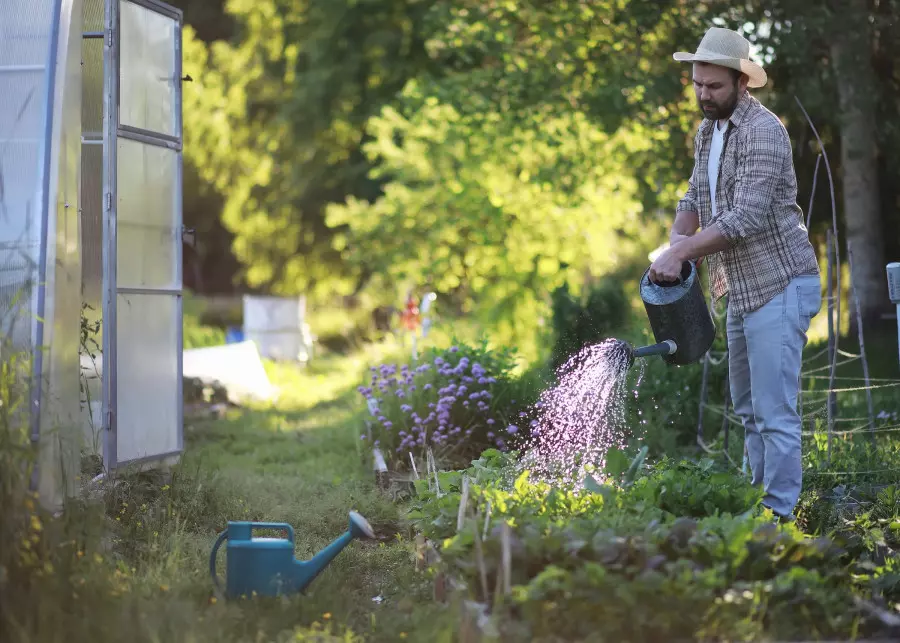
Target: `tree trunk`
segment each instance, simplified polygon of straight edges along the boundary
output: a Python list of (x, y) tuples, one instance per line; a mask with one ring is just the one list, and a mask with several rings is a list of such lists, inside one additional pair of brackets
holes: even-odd
[(843, 172), (843, 207), (847, 242), (854, 250), (854, 273), (851, 277), (859, 297), (864, 325), (877, 320), (887, 305), (884, 243), (881, 219), (877, 163), (878, 149), (875, 99), (878, 91), (871, 59), (871, 29), (865, 0), (850, 0), (841, 17), (841, 27), (833, 30), (832, 61), (839, 97), (839, 112), (842, 168)]

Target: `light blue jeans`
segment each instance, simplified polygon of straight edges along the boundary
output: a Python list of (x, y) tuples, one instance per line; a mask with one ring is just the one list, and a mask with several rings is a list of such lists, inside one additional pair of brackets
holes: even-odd
[(801, 447), (801, 419), (797, 403), (803, 352), (807, 342), (807, 332), (811, 322), (822, 306), (820, 278), (814, 275), (796, 277), (785, 290), (759, 309), (743, 315), (735, 314), (729, 308), (726, 325), (729, 356), (730, 389), (735, 413), (741, 418), (745, 431), (745, 444), (754, 485), (761, 485), (765, 492), (763, 503), (779, 516), (791, 516), (800, 494), (802, 482)]

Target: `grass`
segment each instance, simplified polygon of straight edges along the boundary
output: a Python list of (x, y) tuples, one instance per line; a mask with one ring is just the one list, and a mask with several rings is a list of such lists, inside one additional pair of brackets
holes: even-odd
[[(31, 542), (36, 566), (26, 567), (24, 549), (6, 551), (0, 560), (0, 639), (7, 641), (119, 641), (124, 634), (134, 641), (254, 641), (327, 640), (434, 641), (451, 640), (457, 611), (433, 601), (429, 575), (415, 571), (411, 532), (403, 526), (398, 507), (376, 488), (369, 458), (360, 450), (357, 429), (361, 408), (355, 390), (369, 356), (327, 358), (305, 371), (269, 364), (270, 374), (284, 393), (277, 406), (230, 411), (224, 419), (195, 421), (186, 426), (186, 454), (169, 480), (153, 473), (129, 475), (105, 495), (102, 503), (77, 503), (58, 521), (39, 514), (30, 497), (17, 498), (35, 518), (22, 524), (16, 540)], [(209, 552), (217, 533), (231, 518), (290, 523), (296, 531), (296, 558), (308, 559), (346, 530), (349, 510), (357, 510), (369, 520), (378, 536), (375, 541), (352, 541), (302, 595), (278, 599), (219, 601), (214, 595), (208, 569)], [(224, 553), (219, 554), (219, 574), (224, 575)], [(2, 584), (22, 590), (11, 595)]]

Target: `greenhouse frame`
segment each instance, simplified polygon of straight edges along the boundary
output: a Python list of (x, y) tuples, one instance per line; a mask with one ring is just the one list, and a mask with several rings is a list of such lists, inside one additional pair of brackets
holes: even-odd
[(101, 458), (103, 475), (132, 466), (158, 466), (176, 462), (183, 448), (182, 338), (182, 128), (181, 11), (156, 0), (5, 0), (0, 7), (0, 310), (5, 363), (13, 354), (26, 357), (26, 404), (20, 415), (39, 454), (31, 483), (44, 505), (58, 510), (77, 489), (85, 456)]

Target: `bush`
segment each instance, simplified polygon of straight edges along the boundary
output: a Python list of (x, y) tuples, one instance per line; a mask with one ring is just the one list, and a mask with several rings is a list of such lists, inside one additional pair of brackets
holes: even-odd
[(577, 298), (571, 294), (567, 283), (552, 293), (552, 322), (555, 339), (551, 360), (554, 369), (558, 368), (585, 345), (601, 341), (609, 337), (623, 326), (629, 317), (629, 302), (619, 280), (609, 277), (601, 280), (595, 287), (589, 288), (584, 298)]
[(396, 469), (405, 469), (408, 464), (408, 452), (421, 457), (431, 447), (436, 459), (447, 462), (450, 467), (465, 464), (489, 446), (506, 451), (510, 437), (521, 430), (514, 422), (537, 396), (540, 382), (533, 371), (518, 379), (512, 375), (516, 360), (513, 349), (489, 350), (485, 341), (479, 346), (455, 345), (447, 349), (428, 349), (417, 364), (384, 364), (372, 367), (370, 386), (360, 386), (357, 391), (365, 397), (373, 417), (361, 438), (380, 448)]

